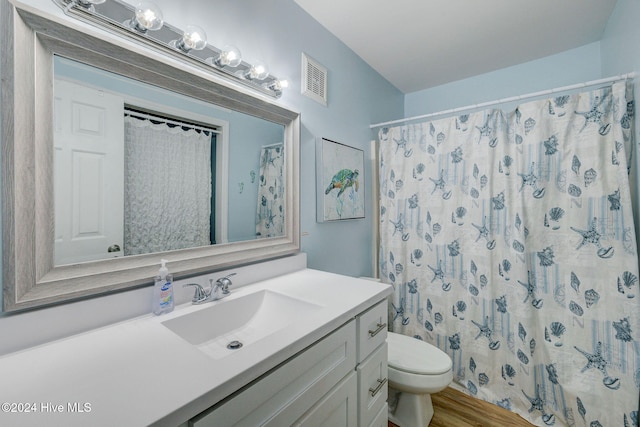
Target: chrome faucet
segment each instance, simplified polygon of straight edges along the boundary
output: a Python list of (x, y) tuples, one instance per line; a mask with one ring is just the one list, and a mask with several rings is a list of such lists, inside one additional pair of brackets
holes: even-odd
[(195, 291), (192, 300), (192, 304), (196, 305), (197, 304), (201, 304), (210, 300), (211, 290), (205, 290), (200, 284), (194, 283), (190, 283), (188, 284), (184, 284), (183, 287), (184, 288), (191, 286), (195, 287)]
[(216, 280), (215, 284), (213, 284), (213, 279), (210, 279), (211, 286), (212, 290), (212, 300), (216, 300), (221, 299), (230, 294), (229, 286), (232, 286), (232, 281), (228, 278), (235, 275), (237, 273), (232, 273)]
[(217, 279), (214, 285), (214, 279), (209, 279), (210, 285), (209, 290), (205, 290), (200, 284), (195, 283), (191, 283), (183, 285), (184, 288), (191, 286), (195, 287), (195, 291), (192, 300), (192, 304), (201, 304), (209, 301), (213, 301), (221, 299), (227, 296), (230, 292), (229, 287), (233, 284), (229, 278), (237, 273), (232, 273), (224, 277)]

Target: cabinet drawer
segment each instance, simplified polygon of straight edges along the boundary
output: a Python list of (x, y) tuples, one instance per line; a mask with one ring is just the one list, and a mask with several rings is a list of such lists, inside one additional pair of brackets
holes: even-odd
[(371, 354), (363, 363), (357, 366), (358, 378), (358, 399), (359, 403), (358, 410), (359, 426), (366, 427), (370, 425), (380, 410), (386, 403), (388, 395), (387, 346), (386, 342)]
[(191, 420), (190, 425), (195, 427), (212, 426), (278, 426), (290, 425), (298, 419), (347, 375), (355, 365), (355, 350), (353, 343), (355, 336), (355, 322), (351, 321), (330, 335), (319, 341), (288, 361), (282, 366), (267, 374), (233, 397), (205, 411)]
[(386, 299), (357, 317), (358, 353), (358, 362), (362, 362), (373, 350), (386, 341), (387, 334), (388, 304)]

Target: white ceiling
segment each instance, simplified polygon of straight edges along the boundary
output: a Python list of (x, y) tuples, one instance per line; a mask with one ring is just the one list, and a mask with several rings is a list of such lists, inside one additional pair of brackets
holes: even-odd
[(537, 59), (600, 40), (616, 0), (350, 0), (294, 0), (307, 12), (349, 47), (373, 68), (404, 93), (409, 93)]

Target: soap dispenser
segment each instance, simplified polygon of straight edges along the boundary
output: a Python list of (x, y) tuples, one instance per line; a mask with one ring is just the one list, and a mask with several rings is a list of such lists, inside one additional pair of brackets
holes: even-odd
[(159, 315), (173, 311), (174, 307), (174, 303), (173, 284), (172, 285), (173, 276), (169, 274), (168, 269), (166, 266), (167, 260), (163, 259), (161, 261), (161, 266), (155, 279), (154, 290), (153, 295), (152, 310), (155, 315)]

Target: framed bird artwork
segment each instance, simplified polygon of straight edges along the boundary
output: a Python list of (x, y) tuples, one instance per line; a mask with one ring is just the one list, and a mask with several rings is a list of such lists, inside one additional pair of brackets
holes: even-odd
[(324, 222), (355, 219), (361, 219), (365, 217), (364, 178), (364, 151), (324, 138), (318, 138), (316, 142), (316, 168), (317, 190), (317, 222)]

